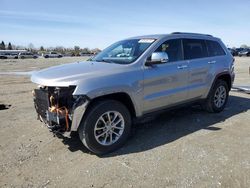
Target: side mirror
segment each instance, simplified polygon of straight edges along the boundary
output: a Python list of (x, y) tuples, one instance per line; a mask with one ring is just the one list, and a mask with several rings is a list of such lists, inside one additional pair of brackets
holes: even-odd
[(169, 60), (168, 54), (165, 52), (153, 52), (151, 56), (151, 57), (148, 58), (145, 65), (148, 66), (150, 66), (156, 64), (160, 64), (167, 63)]

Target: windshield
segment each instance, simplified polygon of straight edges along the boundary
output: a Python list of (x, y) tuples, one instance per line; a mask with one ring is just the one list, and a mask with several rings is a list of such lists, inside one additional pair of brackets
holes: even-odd
[(134, 62), (155, 40), (156, 39), (131, 39), (129, 40), (125, 40), (117, 42), (105, 49), (94, 57), (93, 56), (92, 61), (97, 61), (113, 63), (124, 64), (128, 64)]

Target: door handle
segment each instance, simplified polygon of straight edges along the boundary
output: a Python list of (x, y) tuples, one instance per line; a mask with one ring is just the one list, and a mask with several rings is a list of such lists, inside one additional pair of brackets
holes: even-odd
[(176, 67), (179, 69), (183, 69), (189, 67), (186, 65), (181, 65)]
[(216, 62), (214, 59), (213, 61), (209, 61), (208, 64), (215, 64)]

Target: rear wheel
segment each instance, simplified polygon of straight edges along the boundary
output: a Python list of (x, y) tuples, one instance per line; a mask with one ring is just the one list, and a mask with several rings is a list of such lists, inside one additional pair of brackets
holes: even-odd
[(216, 113), (220, 112), (225, 108), (228, 98), (229, 93), (229, 89), (227, 83), (223, 80), (217, 80), (209, 94), (204, 104), (204, 108), (209, 112), (213, 112)]
[(93, 104), (88, 111), (86, 115), (80, 125), (78, 132), (79, 132), (79, 136), (84, 145), (91, 151), (96, 154), (104, 154), (115, 150), (122, 146), (126, 141), (129, 136), (131, 128), (131, 116), (127, 108), (121, 103), (117, 101), (111, 100), (105, 100)]

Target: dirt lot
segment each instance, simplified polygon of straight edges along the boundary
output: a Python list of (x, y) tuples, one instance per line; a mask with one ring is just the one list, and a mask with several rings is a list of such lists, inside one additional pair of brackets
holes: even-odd
[[(154, 121), (138, 126), (135, 133), (123, 148), (106, 156), (98, 157), (89, 153), (82, 145), (77, 136), (71, 139), (60, 139), (54, 136), (37, 120), (33, 104), (31, 90), (37, 86), (31, 83), (28, 76), (14, 75), (0, 75), (0, 183), (0, 187), (200, 187), (250, 187), (250, 95), (231, 91), (229, 102), (224, 112), (217, 114), (210, 114), (197, 108), (186, 108), (163, 114)], [(13, 60), (0, 60), (0, 72), (29, 71), (64, 63), (82, 60), (86, 58), (63, 58), (59, 59)], [(248, 70), (250, 63), (250, 58), (237, 58), (235, 67), (237, 75), (235, 83), (239, 85), (250, 85), (250, 77)]]

